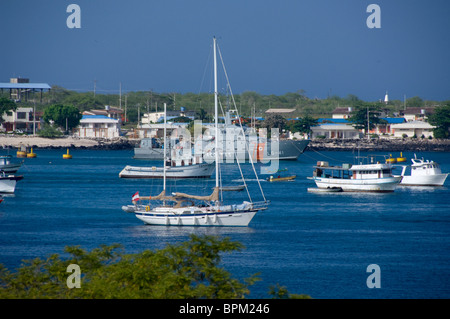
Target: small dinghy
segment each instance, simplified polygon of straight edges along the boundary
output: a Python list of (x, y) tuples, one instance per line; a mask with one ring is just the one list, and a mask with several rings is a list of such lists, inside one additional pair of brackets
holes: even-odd
[(308, 188), (307, 191), (309, 192), (316, 193), (320, 193), (337, 192), (341, 192), (343, 191), (342, 188), (338, 187), (333, 187), (331, 188)]

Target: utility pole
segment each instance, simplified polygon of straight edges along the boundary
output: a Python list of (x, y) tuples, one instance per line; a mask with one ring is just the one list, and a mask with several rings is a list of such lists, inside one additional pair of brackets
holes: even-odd
[(127, 95), (125, 95), (125, 115), (124, 122), (127, 123)]
[(122, 101), (121, 99), (122, 89), (122, 85), (120, 81), (119, 85), (120, 83), (119, 98), (119, 106), (121, 110), (122, 107), (122, 103), (121, 105)]

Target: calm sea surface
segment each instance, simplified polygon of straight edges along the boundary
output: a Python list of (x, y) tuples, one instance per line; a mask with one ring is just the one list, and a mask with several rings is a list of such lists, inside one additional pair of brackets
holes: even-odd
[[(19, 182), (14, 195), (6, 197), (0, 205), (0, 262), (10, 269), (19, 267), (23, 259), (44, 258), (53, 253), (63, 254), (64, 246), (79, 245), (90, 250), (102, 244), (121, 243), (128, 253), (139, 252), (145, 249), (163, 248), (166, 244), (185, 241), (191, 233), (227, 236), (244, 244), (245, 250), (224, 255), (223, 266), (241, 280), (257, 272), (262, 280), (251, 287), (251, 298), (267, 298), (270, 285), (281, 284), (291, 292), (308, 294), (314, 298), (450, 298), (450, 200), (449, 179), (443, 187), (399, 188), (392, 194), (322, 194), (308, 193), (306, 188), (315, 186), (306, 177), (312, 175), (313, 165), (319, 160), (353, 163), (353, 152), (305, 152), (297, 162), (280, 162), (280, 167), (298, 176), (294, 182), (270, 183), (265, 181), (266, 175), (259, 176), (267, 198), (271, 201), (270, 209), (256, 215), (249, 227), (239, 228), (168, 227), (143, 225), (134, 215), (122, 211), (120, 206), (131, 203), (131, 196), (138, 190), (141, 195), (158, 194), (162, 188), (162, 181), (119, 179), (118, 174), (125, 165), (161, 165), (161, 163), (132, 160), (133, 151), (110, 151), (72, 150), (73, 160), (62, 159), (65, 150), (36, 150), (37, 158), (27, 159), (18, 173), (24, 175), (24, 179)], [(210, 193), (215, 180), (196, 180), (169, 181), (169, 187), (184, 192)], [(366, 271), (369, 264), (377, 264), (380, 268), (381, 288), (368, 289), (366, 281), (370, 274)], [(444, 172), (450, 172), (450, 153), (417, 153), (416, 155), (439, 162)], [(224, 184), (239, 184), (240, 177), (237, 165), (227, 164), (223, 172)], [(250, 186), (255, 192), (254, 200), (259, 200), (255, 179), (246, 163), (243, 168), (248, 172)], [(245, 199), (245, 192), (233, 193), (227, 192), (237, 200)], [(409, 161), (414, 153), (404, 152)]]

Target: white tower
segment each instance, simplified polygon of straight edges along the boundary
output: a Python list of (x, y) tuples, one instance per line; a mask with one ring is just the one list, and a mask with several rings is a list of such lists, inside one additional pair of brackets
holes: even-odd
[(388, 97), (388, 93), (386, 90), (385, 98), (384, 99), (384, 103), (387, 104), (388, 104), (388, 100), (389, 102)]

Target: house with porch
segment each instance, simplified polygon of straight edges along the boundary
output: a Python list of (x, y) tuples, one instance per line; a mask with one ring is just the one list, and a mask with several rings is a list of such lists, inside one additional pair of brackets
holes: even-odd
[(79, 125), (74, 131), (74, 135), (83, 138), (103, 138), (110, 139), (115, 138), (121, 136), (120, 120), (103, 115), (83, 115)]
[(418, 138), (423, 137), (427, 138), (431, 136), (433, 138), (433, 129), (436, 128), (427, 122), (423, 121), (410, 121), (405, 123), (395, 124), (391, 125), (391, 128), (395, 137), (401, 137), (405, 136), (410, 137), (416, 136)]

